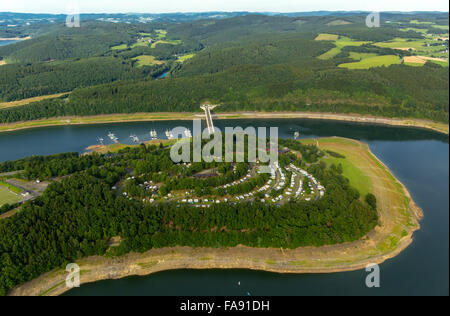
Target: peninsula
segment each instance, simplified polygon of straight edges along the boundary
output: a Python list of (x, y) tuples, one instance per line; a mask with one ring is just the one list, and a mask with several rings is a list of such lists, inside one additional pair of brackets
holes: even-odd
[[(412, 234), (420, 227), (419, 221), (422, 216), (422, 211), (411, 198), (407, 190), (370, 151), (367, 145), (357, 141), (336, 137), (311, 140), (302, 140), (301, 144), (308, 146), (312, 145), (327, 154), (320, 159), (329, 166), (339, 164), (342, 168), (342, 175), (348, 178), (352, 187), (357, 187), (361, 193), (372, 192), (376, 198), (377, 222), (376, 226), (356, 240), (329, 245), (296, 247), (291, 249), (282, 247), (251, 247), (242, 245), (215, 247), (202, 247), (176, 246), (156, 248), (140, 253), (133, 252), (119, 256), (89, 256), (75, 261), (81, 267), (81, 282), (86, 283), (105, 279), (120, 278), (132, 275), (144, 275), (164, 270), (188, 268), (199, 269), (222, 268), (242, 268), (287, 273), (325, 273), (363, 269), (368, 263), (381, 263), (397, 255), (413, 241)], [(66, 273), (64, 269), (54, 269), (26, 283), (20, 285), (11, 290), (8, 295), (58, 295), (68, 290), (65, 286)], [(118, 238), (110, 247), (117, 246)]]

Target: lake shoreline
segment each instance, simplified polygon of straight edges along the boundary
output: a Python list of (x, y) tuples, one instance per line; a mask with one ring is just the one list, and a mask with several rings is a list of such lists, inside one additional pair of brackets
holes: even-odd
[[(449, 136), (449, 125), (443, 123), (420, 119), (392, 118), (359, 115), (357, 114), (343, 114), (312, 112), (233, 112), (231, 113), (219, 113), (213, 114), (213, 119), (290, 119), (297, 118), (302, 119), (325, 120), (371, 124), (404, 127), (411, 127), (432, 130)], [(204, 115), (200, 113), (177, 112), (175, 113), (143, 113), (102, 115), (79, 117), (61, 117), (23, 122), (7, 123), (0, 124), (0, 132), (9, 132), (34, 128), (56, 126), (81, 125), (107, 124), (129, 122), (164, 121), (184, 120), (201, 119)]]
[[(303, 140), (307, 142), (317, 142), (319, 147), (336, 151), (343, 154), (359, 168), (364, 168), (365, 175), (369, 176), (379, 205), (379, 225), (365, 236), (357, 241), (318, 247), (309, 246), (295, 249), (255, 248), (240, 245), (228, 248), (204, 248), (178, 247), (153, 249), (141, 254), (131, 253), (120, 257), (112, 258), (95, 256), (81, 259), (75, 262), (81, 267), (81, 284), (110, 279), (117, 279), (135, 275), (141, 276), (167, 270), (182, 269), (246, 269), (282, 273), (329, 273), (359, 270), (373, 263), (379, 264), (398, 255), (412, 243), (414, 232), (421, 228), (419, 222), (423, 215), (422, 210), (415, 204), (406, 188), (370, 150), (366, 144), (345, 138), (333, 137), (314, 140)], [(7, 295), (59, 295), (69, 290), (64, 281), (67, 274), (64, 269), (55, 269), (29, 282), (17, 286)]]
[(0, 38), (0, 41), (22, 41), (31, 39), (31, 38), (29, 35), (28, 37), (24, 37), (20, 38), (21, 37), (9, 38)]

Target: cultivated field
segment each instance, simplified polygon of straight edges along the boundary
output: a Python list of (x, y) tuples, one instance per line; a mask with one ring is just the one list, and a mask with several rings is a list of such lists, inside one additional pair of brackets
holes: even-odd
[[(343, 47), (350, 46), (360, 46), (371, 42), (366, 41), (356, 41), (348, 37), (342, 36), (337, 39), (333, 41), (336, 46), (327, 52), (317, 57), (320, 59), (329, 59), (335, 56), (340, 53)], [(317, 40), (331, 40), (330, 34), (319, 34), (319, 36), (315, 39)], [(322, 35), (322, 39), (321, 38)]]
[(188, 54), (178, 57), (177, 61), (182, 62), (183, 62), (194, 57), (197, 54)]
[(340, 19), (339, 20), (335, 20), (328, 23), (327, 22), (327, 26), (333, 26), (346, 25), (351, 24), (353, 23)]
[(143, 55), (134, 58), (132, 59), (137, 61), (137, 67), (148, 66), (156, 65), (160, 65), (165, 63), (164, 61), (158, 60), (153, 56), (147, 55)]
[(324, 40), (327, 41), (334, 41), (338, 40), (339, 36), (334, 34), (320, 34), (314, 39), (318, 41)]
[(111, 47), (111, 50), (122, 50), (127, 49), (128, 45), (127, 47), (127, 44), (122, 44), (120, 45), (119, 45)]
[(427, 39), (415, 39), (401, 38), (397, 38), (390, 41), (374, 43), (373, 45), (375, 46), (400, 50), (410, 50), (415, 54), (424, 56), (428, 57), (432, 57), (444, 59), (445, 57), (444, 63), (448, 58), (448, 53), (449, 52), (445, 53), (446, 48), (443, 41), (439, 41), (434, 39), (425, 38)]
[(360, 61), (356, 62), (340, 64), (339, 67), (343, 68), (352, 69), (368, 69), (373, 67), (388, 66), (394, 64), (400, 64), (401, 61), (399, 57), (394, 55), (384, 55), (382, 56), (374, 56), (362, 58)]
[(165, 44), (176, 45), (181, 44), (181, 40), (159, 40), (157, 41), (153, 43), (152, 42), (151, 48), (155, 48), (158, 44)]

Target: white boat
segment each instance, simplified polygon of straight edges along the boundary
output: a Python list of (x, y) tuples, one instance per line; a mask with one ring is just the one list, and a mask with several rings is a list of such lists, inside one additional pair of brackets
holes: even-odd
[(133, 142), (138, 143), (139, 142), (139, 138), (135, 135), (130, 135), (130, 138), (134, 139), (133, 140)]
[(192, 136), (190, 129), (185, 129), (184, 133), (187, 138), (193, 137)]
[(166, 136), (169, 140), (174, 139), (174, 137), (172, 131), (166, 130), (165, 134)]
[(115, 137), (116, 138), (115, 134), (114, 134), (111, 132), (109, 132), (108, 136), (112, 141)]

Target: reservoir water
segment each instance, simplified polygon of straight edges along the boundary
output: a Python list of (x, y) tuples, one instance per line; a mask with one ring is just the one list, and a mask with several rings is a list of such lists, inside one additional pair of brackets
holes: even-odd
[[(449, 141), (448, 136), (425, 130), (316, 120), (292, 119), (268, 120), (222, 120), (214, 122), (222, 131), (225, 126), (279, 126), (279, 137), (292, 138), (296, 130), (303, 138), (331, 136), (340, 136), (357, 139), (368, 143), (373, 153), (388, 166), (396, 177), (407, 187), (416, 203), (423, 209), (424, 215), (420, 230), (415, 233), (413, 244), (396, 257), (387, 261), (380, 266), (381, 288), (366, 288), (365, 281), (367, 274), (365, 270), (327, 274), (282, 274), (245, 270), (182, 270), (166, 271), (143, 277), (130, 277), (118, 280), (107, 280), (83, 285), (79, 288), (69, 291), (64, 295), (247, 295), (247, 291), (253, 295), (449, 295)], [(87, 146), (97, 144), (97, 137), (103, 137), (108, 144), (108, 131), (114, 132), (121, 142), (131, 144), (132, 140), (129, 136), (133, 133), (142, 140), (149, 140), (149, 130), (155, 129), (161, 138), (165, 138), (164, 131), (175, 126), (184, 126), (192, 129), (192, 121), (167, 121), (161, 122), (119, 123), (111, 124), (38, 128), (13, 132), (0, 133), (0, 161), (16, 159), (31, 155), (43, 155), (71, 151), (83, 152)]]
[(4, 41), (0, 41), (0, 46), (4, 46), (15, 43), (16, 42), (18, 41), (12, 40), (6, 40)]

